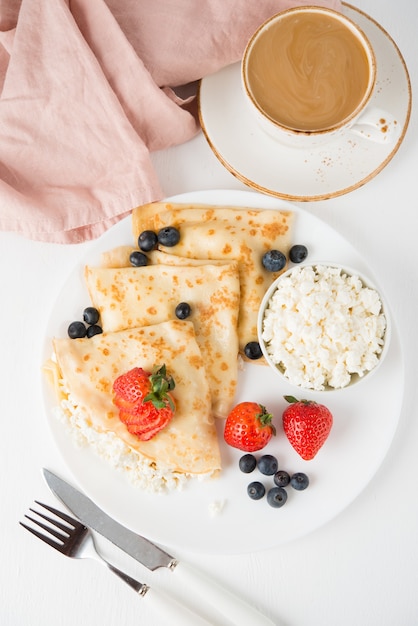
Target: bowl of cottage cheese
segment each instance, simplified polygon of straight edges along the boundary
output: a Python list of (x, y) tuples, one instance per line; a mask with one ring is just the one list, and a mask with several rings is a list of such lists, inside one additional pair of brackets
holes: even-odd
[(258, 333), (261, 350), (269, 365), (288, 382), (302, 388), (318, 391), (342, 389), (362, 380), (375, 370), (384, 359), (390, 340), (390, 323), (388, 311), (381, 295), (371, 281), (356, 270), (336, 264), (322, 263), (308, 264), (304, 263), (293, 267), (281, 275), (270, 287), (263, 298), (258, 317)]

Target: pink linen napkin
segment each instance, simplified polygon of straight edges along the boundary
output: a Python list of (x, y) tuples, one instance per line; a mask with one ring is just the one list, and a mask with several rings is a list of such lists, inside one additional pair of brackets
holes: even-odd
[[(95, 238), (137, 206), (164, 197), (150, 159), (150, 152), (187, 141), (200, 130), (189, 101), (176, 96), (173, 88), (196, 80), (240, 59), (247, 40), (260, 23), (272, 15), (290, 6), (310, 4), (312, 0), (198, 0), (6, 0), (0, 0), (0, 230), (15, 231), (33, 239), (63, 243), (73, 243)], [(316, 0), (317, 4), (340, 10), (340, 0)]]

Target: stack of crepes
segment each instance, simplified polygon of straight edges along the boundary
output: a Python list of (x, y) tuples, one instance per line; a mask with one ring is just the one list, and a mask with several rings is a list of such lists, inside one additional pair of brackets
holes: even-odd
[[(1, 138), (0, 179), (0, 229), (19, 232), (34, 239), (63, 243), (78, 242), (96, 237), (137, 206), (164, 197), (150, 158), (150, 152), (187, 141), (199, 131), (195, 110), (195, 97), (180, 99), (178, 87), (192, 83), (241, 58), (246, 42), (258, 26), (271, 15), (295, 5), (311, 4), (309, 0), (198, 0), (174, 0), (0, 0), (0, 116)], [(340, 0), (316, 0), (316, 4), (340, 9)]]
[[(262, 257), (270, 249), (280, 249), (287, 257), (292, 240), (293, 212), (239, 207), (181, 204), (154, 202), (133, 210), (133, 241), (145, 230), (157, 231), (173, 224), (180, 232), (180, 241), (172, 247), (161, 246), (147, 253), (148, 263), (142, 267), (132, 267), (129, 256), (137, 247), (129, 245), (106, 251), (99, 266), (86, 265), (84, 274), (92, 305), (99, 310), (103, 334), (81, 339), (58, 338), (54, 340), (56, 364), (52, 365), (65, 419), (99, 451), (116, 465), (126, 467), (142, 486), (157, 489), (170, 485), (178, 486), (189, 476), (215, 475), (222, 467), (214, 417), (225, 418), (233, 406), (237, 390), (239, 359), (247, 343), (257, 340), (257, 313), (265, 291), (278, 274), (263, 268)], [(118, 410), (113, 401), (112, 384), (117, 377), (138, 366), (150, 372), (163, 364), (175, 381), (176, 412), (171, 422), (150, 441), (142, 441), (130, 434), (118, 416)], [(184, 320), (176, 319), (176, 306), (181, 302), (189, 304), (191, 314)]]

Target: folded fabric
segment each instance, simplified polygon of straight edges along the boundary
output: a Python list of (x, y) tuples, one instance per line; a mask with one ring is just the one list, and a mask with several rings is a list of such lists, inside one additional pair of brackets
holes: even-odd
[[(30, 238), (52, 242), (73, 243), (97, 237), (136, 206), (162, 198), (164, 194), (152, 165), (150, 152), (186, 142), (200, 130), (188, 98), (183, 100), (177, 96), (174, 88), (197, 80), (239, 59), (250, 35), (269, 16), (295, 5), (310, 4), (310, 0), (259, 0), (255, 3), (244, 0), (175, 0), (38, 0), (0, 0), (0, 230), (19, 232)], [(340, 10), (340, 0), (316, 0), (317, 4)]]

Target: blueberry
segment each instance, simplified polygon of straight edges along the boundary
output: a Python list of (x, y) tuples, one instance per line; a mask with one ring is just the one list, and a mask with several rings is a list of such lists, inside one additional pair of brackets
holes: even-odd
[(191, 314), (191, 308), (189, 304), (185, 302), (181, 302), (176, 306), (175, 310), (175, 314), (178, 319), (184, 319), (188, 318)]
[(268, 454), (264, 454), (266, 455), (261, 456), (258, 462), (258, 468), (261, 473), (265, 475), (271, 475), (275, 474), (278, 470), (278, 463), (277, 459), (273, 456)]
[(291, 247), (289, 251), (289, 256), (290, 260), (294, 263), (299, 263), (303, 262), (306, 258), (308, 254), (307, 246), (303, 245), (297, 244)]
[(260, 344), (256, 341), (251, 341), (246, 344), (244, 350), (245, 355), (248, 359), (255, 360), (256, 360), (262, 357), (262, 352), (260, 346)]
[(289, 484), (290, 480), (290, 476), (287, 472), (283, 470), (278, 470), (274, 475), (274, 479), (273, 477), (274, 482), (277, 487), (285, 487)]
[(139, 249), (145, 252), (151, 251), (156, 247), (158, 240), (157, 234), (151, 230), (146, 230), (139, 234), (138, 241), (138, 245)]
[(287, 499), (287, 492), (281, 487), (273, 487), (268, 491), (267, 496), (267, 500), (270, 505), (275, 508), (280, 508), (286, 503)]
[(262, 498), (265, 494), (265, 488), (263, 484), (257, 481), (253, 481), (255, 482), (250, 483), (247, 488), (247, 492), (250, 498), (254, 500), (258, 500)]
[(148, 259), (146, 255), (139, 251), (133, 251), (130, 255), (129, 259), (132, 266), (137, 267), (142, 267), (147, 265), (148, 261)]
[(73, 339), (80, 338), (82, 338), (86, 336), (87, 331), (86, 327), (83, 322), (79, 321), (74, 321), (69, 325), (68, 330), (68, 336)]
[(168, 226), (163, 228), (159, 230), (157, 237), (158, 237), (158, 242), (162, 245), (168, 247), (173, 247), (179, 242), (180, 238), (180, 233), (178, 229), (172, 226)]
[(85, 322), (90, 325), (97, 324), (98, 320), (99, 320), (100, 314), (98, 310), (96, 308), (92, 307), (88, 307), (84, 309), (83, 316), (84, 322)]
[(286, 259), (285, 255), (281, 252), (277, 250), (270, 250), (263, 255), (262, 259), (262, 263), (264, 267), (267, 271), (276, 272), (281, 270), (285, 267), (286, 263)]
[(89, 339), (95, 335), (100, 334), (104, 331), (102, 329), (99, 325), (95, 324), (91, 324), (87, 329), (87, 333), (86, 334)]
[(300, 472), (293, 474), (290, 480), (290, 484), (294, 489), (299, 491), (303, 490), (307, 488), (309, 484), (309, 479), (307, 475), (301, 472)]
[(239, 462), (239, 466), (240, 470), (244, 473), (251, 473), (255, 468), (257, 463), (255, 458), (254, 455), (250, 454), (245, 454), (240, 458)]

